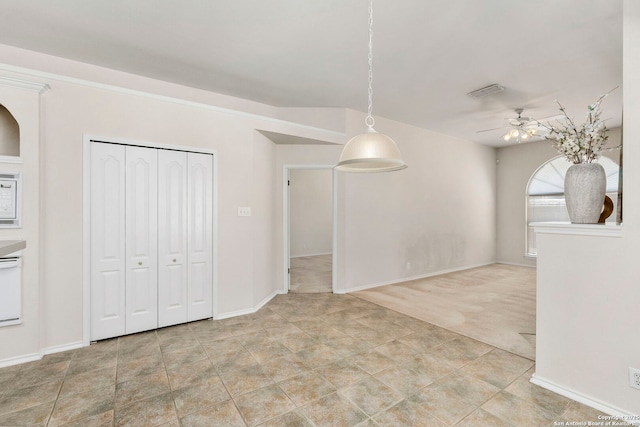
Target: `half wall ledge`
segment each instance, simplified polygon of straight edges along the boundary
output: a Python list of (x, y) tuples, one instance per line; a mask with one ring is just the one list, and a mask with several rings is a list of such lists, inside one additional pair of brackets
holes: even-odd
[(539, 222), (530, 224), (534, 229), (536, 233), (571, 235), (590, 236), (603, 237), (622, 237), (623, 233), (623, 228), (622, 224), (574, 224), (567, 222)]

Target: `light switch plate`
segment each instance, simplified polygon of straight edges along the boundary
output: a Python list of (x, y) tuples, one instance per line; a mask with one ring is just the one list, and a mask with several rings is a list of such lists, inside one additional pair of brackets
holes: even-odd
[(238, 216), (247, 216), (245, 217), (251, 216), (251, 208), (249, 207), (238, 207)]

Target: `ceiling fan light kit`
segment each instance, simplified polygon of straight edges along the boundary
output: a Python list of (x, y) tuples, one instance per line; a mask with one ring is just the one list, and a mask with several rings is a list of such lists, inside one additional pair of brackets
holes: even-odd
[(524, 110), (520, 108), (513, 110), (518, 114), (517, 118), (509, 119), (511, 127), (507, 132), (502, 135), (502, 139), (506, 142), (513, 140), (518, 143), (525, 142), (536, 135), (538, 130), (538, 121), (528, 117), (522, 117), (521, 115)]
[(373, 58), (372, 33), (373, 15), (372, 0), (369, 0), (369, 42), (368, 63), (369, 67), (368, 82), (368, 114), (365, 120), (367, 127), (365, 132), (354, 137), (345, 144), (338, 163), (335, 168), (339, 171), (352, 172), (384, 172), (400, 170), (407, 167), (394, 140), (386, 135), (377, 132), (373, 127), (375, 122), (372, 113), (373, 108), (372, 95), (372, 80), (373, 76), (372, 67)]
[(502, 139), (507, 142), (511, 140), (511, 139), (515, 139), (518, 143), (525, 141), (531, 137), (535, 135), (535, 131), (531, 130), (523, 130), (514, 128), (502, 136)]

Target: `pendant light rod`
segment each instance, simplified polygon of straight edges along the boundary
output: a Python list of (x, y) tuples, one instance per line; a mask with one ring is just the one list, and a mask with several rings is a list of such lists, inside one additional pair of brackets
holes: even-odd
[(402, 159), (401, 154), (394, 140), (386, 135), (378, 133), (373, 127), (375, 123), (373, 116), (373, 0), (369, 0), (368, 35), (368, 107), (365, 122), (367, 129), (364, 133), (353, 137), (344, 147), (335, 170), (350, 172), (379, 172), (400, 170), (408, 167)]
[(368, 12), (369, 10), (368, 27), (368, 110), (368, 114), (365, 120), (365, 124), (372, 130), (375, 123), (373, 116), (373, 0), (369, 0), (369, 5)]

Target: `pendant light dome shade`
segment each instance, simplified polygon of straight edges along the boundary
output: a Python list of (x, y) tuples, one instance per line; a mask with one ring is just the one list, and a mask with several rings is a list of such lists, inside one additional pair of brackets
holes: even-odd
[(400, 152), (394, 140), (387, 135), (379, 133), (370, 127), (367, 131), (354, 137), (346, 143), (335, 170), (347, 172), (383, 172), (400, 170), (406, 168), (407, 164), (403, 160)]
[(406, 168), (406, 164), (402, 159), (401, 154), (394, 140), (386, 135), (376, 132), (373, 127), (375, 122), (373, 116), (373, 46), (372, 42), (373, 26), (373, 0), (369, 0), (369, 16), (368, 75), (368, 113), (365, 120), (367, 127), (365, 133), (356, 136), (347, 142), (343, 148), (339, 161), (335, 168), (339, 171), (350, 172), (379, 172), (394, 171)]

